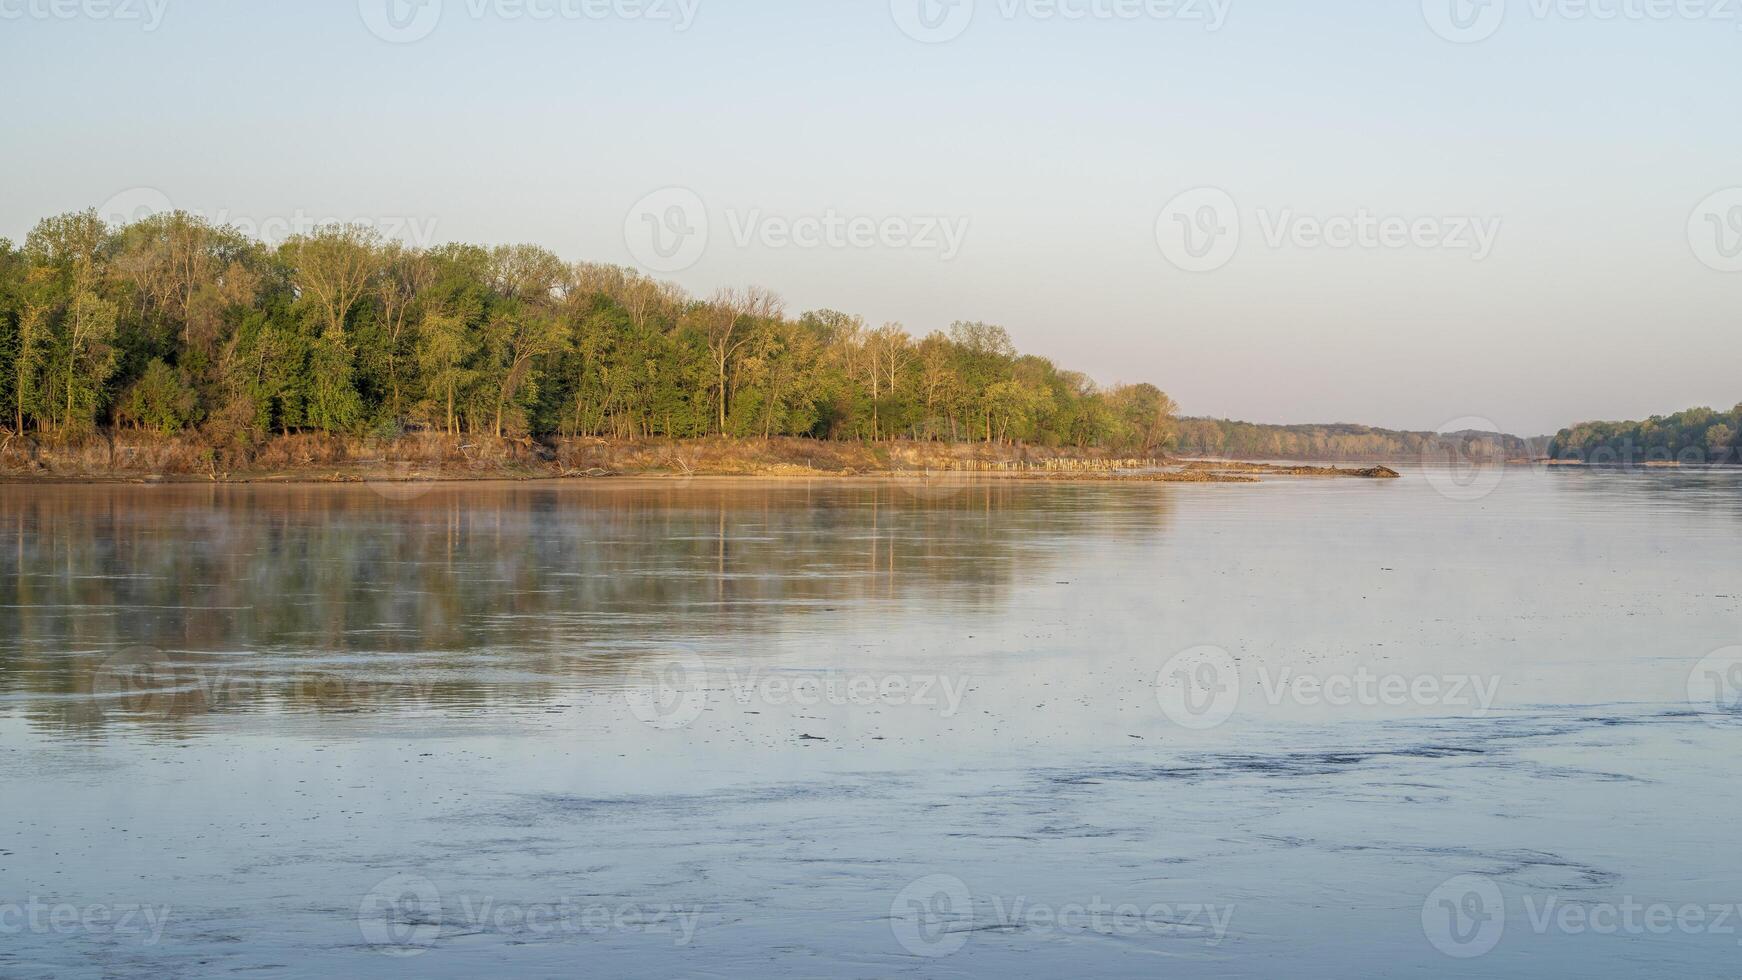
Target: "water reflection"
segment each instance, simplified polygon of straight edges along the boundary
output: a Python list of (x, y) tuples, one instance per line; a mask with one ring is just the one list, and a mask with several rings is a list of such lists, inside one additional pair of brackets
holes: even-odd
[(1552, 466), (1542, 468), (1554, 479), (1557, 490), (1576, 498), (1598, 498), (1604, 506), (1623, 505), (1719, 515), (1732, 519), (1742, 518), (1742, 472), (1735, 467), (1675, 467), (1594, 468)]
[(531, 701), (580, 685), (611, 683), (639, 658), (678, 643), (739, 653), (803, 618), (812, 627), (844, 611), (871, 608), (892, 616), (918, 597), (945, 609), (986, 610), (1004, 600), (1012, 583), (1044, 574), (1062, 540), (1092, 546), (1097, 537), (1165, 528), (1171, 500), (1169, 487), (1045, 487), (983, 480), (918, 494), (888, 483), (538, 484), (446, 485), (405, 500), (350, 486), (0, 487), (0, 696), (41, 726), (92, 730), (119, 721), (167, 724), (228, 710), (401, 711)]

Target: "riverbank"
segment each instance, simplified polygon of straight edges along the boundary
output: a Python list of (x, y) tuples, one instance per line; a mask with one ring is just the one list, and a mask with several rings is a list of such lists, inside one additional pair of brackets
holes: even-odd
[(9, 482), (405, 482), (634, 477), (856, 477), (942, 478), (976, 476), (1035, 479), (1253, 483), (1261, 476), (1314, 476), (1389, 479), (1399, 475), (1386, 467), (1348, 468), (1179, 459), (1160, 454), (1131, 455), (1090, 449), (900, 441), (869, 443), (794, 439), (611, 440), (587, 438), (501, 439), (416, 433), (389, 440), (306, 434), (279, 435), (245, 452), (224, 452), (193, 438), (110, 432), (73, 444), (53, 444), (16, 436), (0, 439), (0, 479)]

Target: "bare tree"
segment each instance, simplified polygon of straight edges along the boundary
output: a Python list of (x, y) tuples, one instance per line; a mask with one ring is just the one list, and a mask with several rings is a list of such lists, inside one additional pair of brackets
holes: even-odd
[[(928, 426), (934, 424), (940, 410), (947, 415), (949, 423), (949, 439), (956, 439), (956, 417), (955, 404), (961, 379), (952, 354), (950, 341), (942, 333), (933, 333), (922, 342), (919, 349), (920, 362), (919, 383), (925, 406)], [(934, 431), (934, 437), (943, 433)]]
[(550, 251), (535, 245), (498, 246), (491, 253), (490, 277), (492, 286), (503, 297), (523, 300), (538, 306), (547, 306), (559, 299), (564, 291), (573, 281), (572, 270)]
[(729, 398), (729, 369), (750, 336), (749, 325), (759, 319), (771, 319), (781, 316), (785, 305), (774, 293), (759, 286), (743, 289), (720, 289), (699, 310), (699, 323), (716, 372), (718, 432), (725, 433)]
[(413, 248), (407, 248), (398, 242), (389, 242), (383, 250), (380, 271), (375, 284), (375, 294), (381, 306), (383, 328), (387, 338), (385, 355), (389, 377), (391, 407), (397, 417), (401, 406), (401, 355), (405, 348), (412, 311), (421, 296), (435, 280), (435, 267), (426, 252)]
[[(887, 323), (869, 335), (868, 344), (872, 349), (874, 372), (883, 383), (881, 387), (883, 392), (892, 397), (897, 393), (901, 375), (913, 361), (914, 355), (911, 339), (899, 323)], [(880, 396), (877, 390), (879, 386), (874, 380), (873, 387), (873, 440), (879, 438), (880, 429), (877, 400)]]

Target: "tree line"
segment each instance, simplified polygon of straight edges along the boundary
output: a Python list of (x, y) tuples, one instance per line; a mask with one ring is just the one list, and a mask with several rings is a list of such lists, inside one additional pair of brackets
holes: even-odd
[(1515, 436), (1483, 432), (1438, 433), (1389, 430), (1351, 424), (1311, 425), (1267, 425), (1217, 419), (1189, 418), (1178, 422), (1178, 446), (1183, 452), (1238, 458), (1327, 459), (1429, 459), (1450, 454), (1466, 459), (1503, 460), (1533, 458), (1541, 445)]
[(1650, 462), (1674, 462), (1700, 464), (1737, 462), (1742, 448), (1742, 404), (1725, 413), (1702, 407), (1666, 416), (1654, 416), (1643, 421), (1585, 422), (1559, 432), (1551, 442), (1549, 452), (1551, 458), (1614, 465), (1640, 464)]
[(312, 431), (389, 437), (410, 430), (512, 438), (555, 435), (644, 438), (804, 436), (825, 439), (978, 441), (1157, 452), (1173, 445), (1175, 404), (1153, 384), (1103, 387), (1042, 357), (1019, 354), (1002, 327), (967, 320), (917, 338), (897, 323), (872, 327), (860, 317), (827, 309), (789, 316), (778, 296), (762, 288), (723, 289), (703, 299), (624, 267), (564, 261), (536, 245), (410, 247), (359, 225), (330, 225), (273, 246), (181, 211), (114, 227), (90, 210), (44, 219), (19, 246), (0, 238), (0, 427), (38, 438), (76, 440), (104, 428), (199, 435), (215, 445), (244, 448), (278, 434)]

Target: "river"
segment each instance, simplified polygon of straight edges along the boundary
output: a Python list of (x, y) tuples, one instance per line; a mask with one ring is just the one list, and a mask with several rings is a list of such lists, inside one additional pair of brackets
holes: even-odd
[(1277, 479), (1254, 485), (710, 480), (383, 486), (0, 486), (0, 976), (880, 976), (1724, 976), (1742, 962), (1742, 881), (1732, 856), (1742, 798), (1742, 477), (1726, 472), (1515, 471), (1478, 484), (1416, 469), (1396, 481)]

